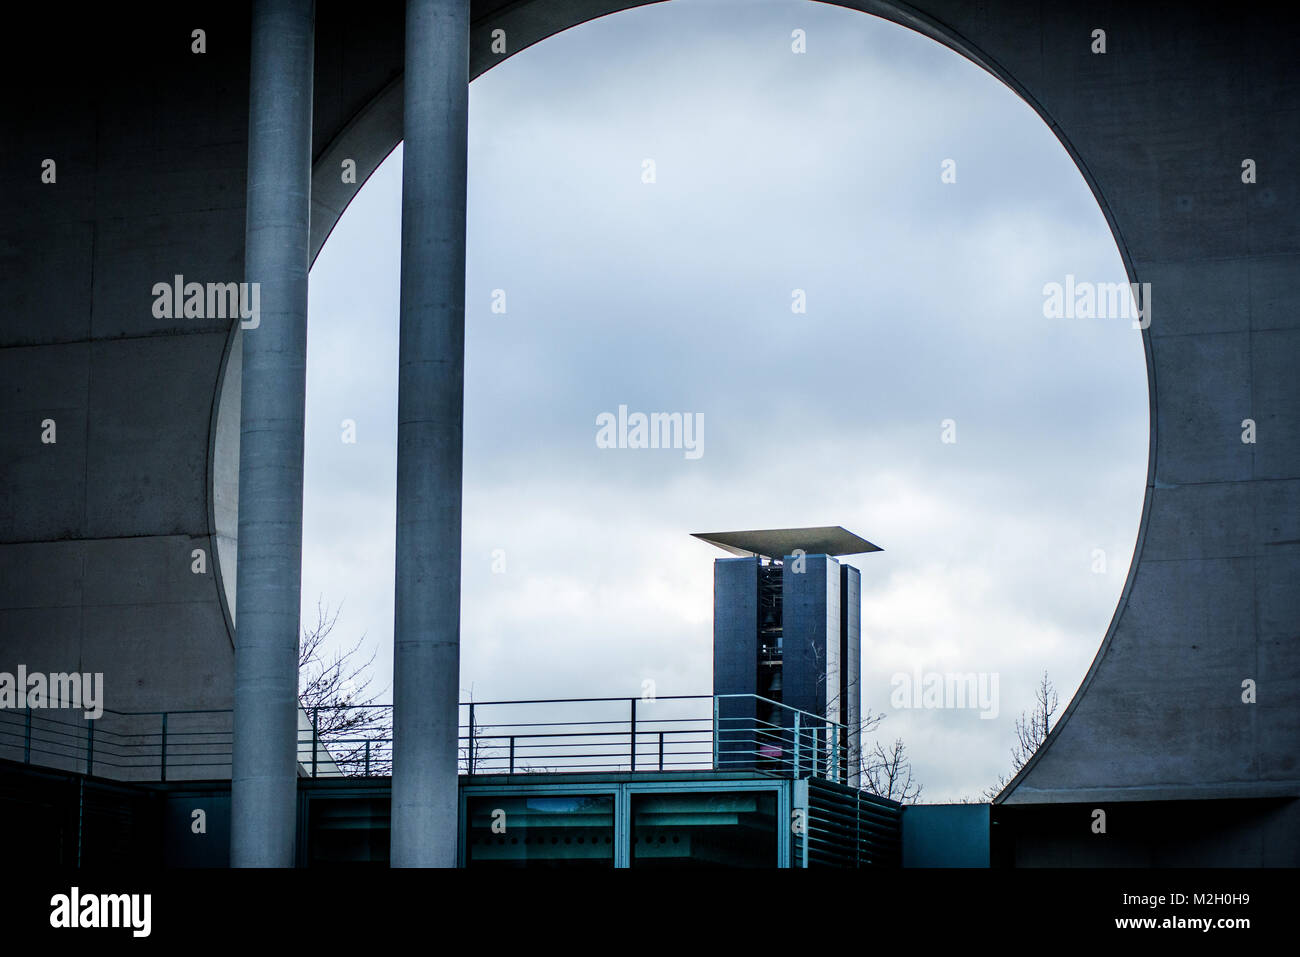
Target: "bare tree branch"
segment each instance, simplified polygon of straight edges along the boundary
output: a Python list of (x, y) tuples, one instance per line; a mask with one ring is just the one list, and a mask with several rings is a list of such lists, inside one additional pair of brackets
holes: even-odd
[(914, 781), (912, 769), (903, 740), (899, 737), (888, 750), (882, 743), (877, 742), (873, 750), (863, 755), (862, 777), (865, 789), (874, 794), (904, 804), (914, 804), (918, 802), (924, 787)]
[(346, 775), (391, 774), (392, 707), (376, 703), (383, 692), (367, 693), (373, 681), (372, 667), (375, 651), (364, 662), (357, 660), (365, 638), (364, 633), (351, 647), (326, 657), (325, 646), (341, 615), (342, 604), (332, 613), (319, 598), (315, 626), (304, 626), (299, 649), (299, 700), (311, 719), (318, 738), (337, 767)]
[(1016, 720), (1017, 741), (1011, 750), (1012, 769), (1009, 774), (999, 776), (995, 783), (985, 790), (984, 797), (989, 800), (995, 798), (1029, 761), (1046, 739), (1053, 725), (1053, 719), (1059, 705), (1059, 697), (1045, 669), (1035, 692), (1035, 706), (1031, 712), (1023, 712)]

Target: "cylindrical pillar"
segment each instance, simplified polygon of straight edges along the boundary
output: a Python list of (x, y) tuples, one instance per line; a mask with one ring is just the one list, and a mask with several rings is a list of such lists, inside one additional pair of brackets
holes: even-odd
[(468, 96), (469, 0), (408, 0), (406, 12), (404, 134), (399, 362), (393, 756), (391, 862), (393, 866), (456, 866), (458, 793), (457, 788), (465, 266)]
[(314, 4), (311, 0), (254, 0), (252, 17), (245, 276), (257, 312), (243, 322), (237, 573), (235, 710), (233, 743), (231, 864), (238, 867), (294, 865), (296, 818), (298, 667), (301, 562), (303, 453), (313, 86)]

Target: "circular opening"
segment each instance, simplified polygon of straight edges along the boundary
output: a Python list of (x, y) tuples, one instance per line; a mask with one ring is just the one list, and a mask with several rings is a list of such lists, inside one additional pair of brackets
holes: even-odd
[[(688, 534), (721, 529), (841, 524), (885, 550), (845, 559), (862, 570), (862, 705), (887, 716), (867, 741), (904, 739), (927, 802), (973, 797), (1008, 768), (1015, 721), (1046, 670), (1066, 704), (1094, 656), (1121, 595), (1139, 525), (1148, 455), (1148, 384), (1140, 334), (1127, 316), (1049, 318), (1048, 287), (1127, 283), (1115, 242), (1083, 176), (1043, 120), (999, 81), (946, 47), (889, 22), (833, 6), (795, 2), (752, 6), (665, 3), (593, 21), (519, 53), (471, 84), (461, 685), (477, 699), (621, 695), (710, 693), (713, 550)], [(382, 686), (391, 678), (401, 148), (361, 188), (313, 266), (309, 351), (303, 607), (344, 603), (340, 639), (366, 634)], [(597, 417), (621, 410), (702, 419), (697, 448), (600, 448)], [(969, 673), (995, 678), (996, 708), (897, 707), (898, 679)], [(234, 581), (230, 547), (220, 553), (228, 589)]]

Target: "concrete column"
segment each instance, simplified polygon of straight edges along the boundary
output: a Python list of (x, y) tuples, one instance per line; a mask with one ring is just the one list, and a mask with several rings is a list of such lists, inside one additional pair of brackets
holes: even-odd
[(255, 0), (252, 16), (245, 281), (260, 285), (260, 313), (255, 329), (250, 319), (241, 334), (243, 349), (237, 577), (236, 658), (231, 855), (232, 866), (293, 866), (295, 845), (297, 702), (302, 523), (303, 448), (313, 85), (314, 3), (310, 0)]
[(406, 32), (398, 428), (393, 760), (391, 862), (393, 866), (455, 866), (457, 853), (457, 782), (464, 338), (464, 302), (468, 97), (469, 0), (407, 0)]

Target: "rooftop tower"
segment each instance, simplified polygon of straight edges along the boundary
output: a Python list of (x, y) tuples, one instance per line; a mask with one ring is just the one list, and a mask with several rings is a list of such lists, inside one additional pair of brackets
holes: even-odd
[[(857, 787), (860, 777), (860, 569), (837, 560), (842, 556), (881, 551), (877, 546), (840, 526), (820, 527), (699, 533), (694, 536), (736, 556), (715, 560), (714, 695), (758, 696), (726, 698), (719, 702), (719, 719), (733, 727), (793, 729), (793, 708), (844, 726), (835, 752), (847, 782)], [(720, 763), (751, 765), (791, 760), (779, 747), (756, 755), (750, 743), (730, 749), (720, 745)], [(819, 742), (828, 752), (833, 742)]]

